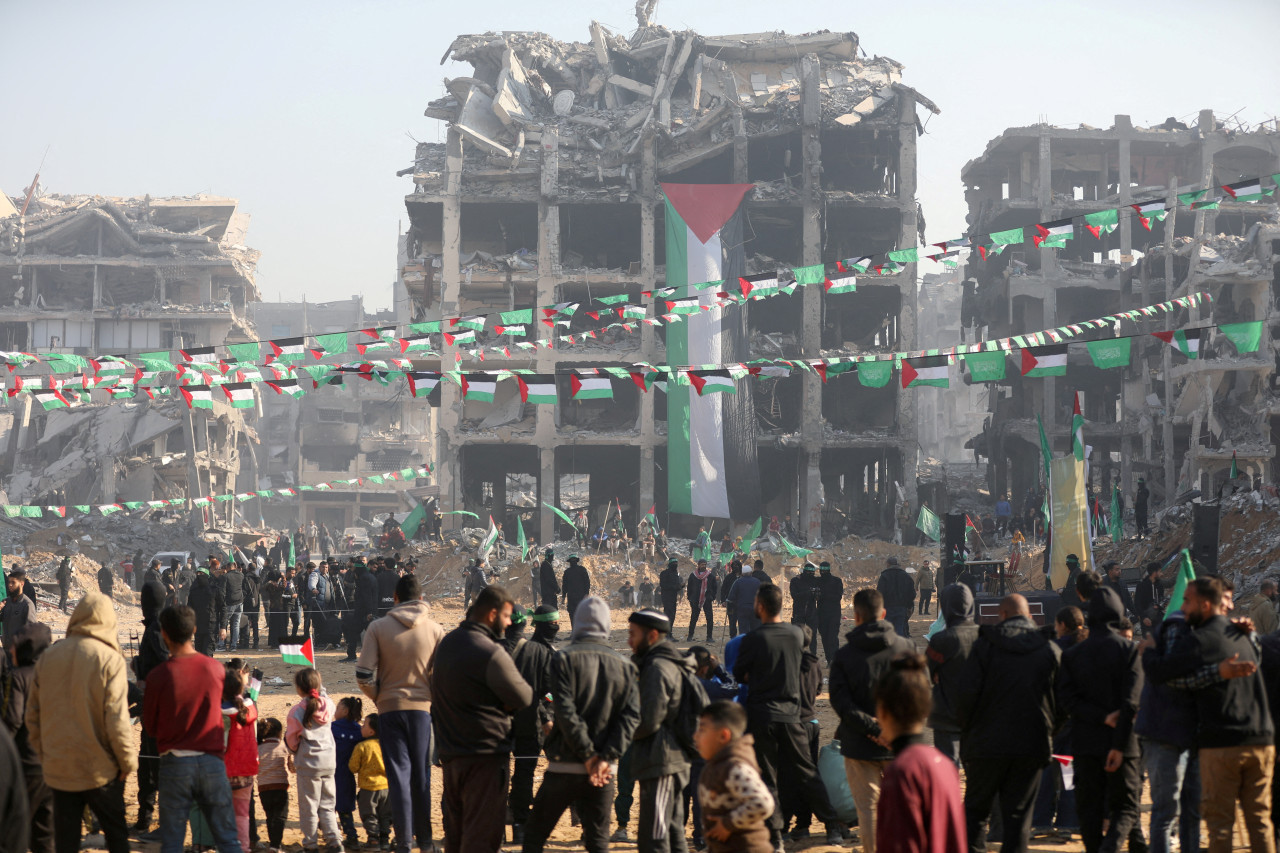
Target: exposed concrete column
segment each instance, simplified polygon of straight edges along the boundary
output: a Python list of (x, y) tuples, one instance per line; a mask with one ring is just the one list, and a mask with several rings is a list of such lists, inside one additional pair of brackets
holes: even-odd
[(115, 456), (103, 456), (100, 461), (101, 497), (104, 503), (116, 503), (117, 485), (115, 466), (116, 461)]
[[(820, 126), (821, 114), (821, 77), (819, 61), (815, 55), (806, 55), (801, 60), (802, 210), (802, 265), (822, 263), (821, 154)], [(808, 467), (800, 472), (799, 506), (796, 515), (799, 529), (809, 535), (816, 533), (820, 524), (821, 512), (815, 512), (820, 500), (821, 486), (818, 474), (822, 442), (822, 383), (817, 375), (806, 371), (803, 378), (801, 425), (801, 464)], [(822, 324), (822, 288), (805, 286), (802, 290), (802, 325), (799, 336), (803, 357), (813, 358), (820, 356)]]
[(802, 466), (799, 481), (799, 532), (803, 532), (809, 543), (814, 543), (821, 534), (821, 505), (823, 497), (823, 489), (821, 481), (821, 448), (816, 448), (802, 453), (800, 462)]
[[(899, 106), (898, 133), (898, 200), (901, 212), (899, 246), (915, 246), (918, 235), (918, 220), (916, 200), (917, 176), (916, 100), (910, 90), (899, 90)], [(917, 501), (917, 481), (918, 435), (917, 430), (918, 392), (907, 392), (897, 388), (898, 443), (902, 457), (902, 486), (906, 498), (914, 508)], [(918, 310), (917, 264), (908, 264), (900, 279), (900, 305), (898, 317), (899, 336), (896, 350), (911, 350), (917, 348)]]
[[(1171, 346), (1163, 346), (1162, 351), (1162, 365), (1165, 394), (1164, 406), (1165, 410), (1162, 426), (1162, 442), (1164, 467), (1165, 507), (1169, 506), (1176, 490), (1176, 478), (1173, 447), (1173, 415), (1176, 399), (1174, 384), (1171, 378)], [(1173, 236), (1175, 232), (1177, 213), (1177, 176), (1170, 178), (1168, 192), (1169, 213), (1164, 224), (1164, 300), (1169, 300), (1176, 286), (1174, 280)], [(1164, 331), (1172, 330), (1172, 313), (1164, 313)], [(1187, 455), (1192, 455), (1199, 442), (1193, 441)], [(1194, 479), (1196, 472), (1192, 465), (1188, 468)], [(1199, 416), (1196, 416), (1194, 426), (1199, 427)]]
[[(1127, 133), (1132, 130), (1132, 124), (1128, 115), (1116, 115), (1114, 122), (1115, 128), (1121, 135), (1118, 141), (1117, 163), (1118, 173), (1118, 187), (1120, 214), (1119, 223), (1121, 258), (1121, 267), (1126, 268), (1132, 265), (1132, 238), (1133, 212), (1128, 206), (1132, 203), (1131, 184), (1131, 156), (1130, 139)], [(1144, 304), (1149, 304), (1145, 290), (1143, 296)]]
[[(1056, 377), (1046, 376), (1041, 379), (1043, 396), (1042, 403), (1042, 416), (1048, 430), (1058, 423), (1056, 404)], [(1051, 287), (1046, 290), (1042, 301), (1043, 321), (1043, 328), (1049, 328), (1057, 324), (1049, 319), (1056, 316), (1057, 302), (1057, 291)]]
[[(656, 161), (653, 146), (653, 135), (646, 135), (642, 149), (638, 188), (641, 210), (641, 276), (642, 290), (653, 291), (656, 287), (656, 205), (660, 203), (656, 179)], [(641, 322), (639, 326), (642, 358), (652, 362), (656, 355), (656, 334), (654, 326)]]
[[(446, 191), (442, 204), (442, 251), (440, 285), (440, 308), (442, 317), (457, 315), (461, 280), (460, 259), (461, 235), (461, 200), (463, 157), (462, 137), (455, 129), (449, 129), (446, 143)], [(436, 445), (436, 479), (439, 489), (439, 503), (444, 511), (460, 508), (461, 496), (459, 490), (459, 455), (461, 444), (459, 434), (462, 400), (459, 385), (441, 381), (440, 424)], [(444, 346), (441, 359), (442, 372), (452, 370), (455, 366), (453, 347)]]
[[(555, 305), (560, 265), (560, 223), (558, 197), (559, 134), (557, 128), (549, 128), (543, 132), (543, 151), (538, 220), (538, 277), (535, 305)], [(534, 443), (539, 453), (540, 475), (540, 502), (558, 506), (555, 475), (556, 413), (558, 406), (537, 406)], [(545, 543), (553, 542), (558, 518), (549, 510), (540, 506), (539, 540)], [(538, 349), (537, 368), (540, 373), (554, 373), (556, 369), (555, 350)], [(532, 330), (540, 325), (535, 316)]]
[[(539, 481), (539, 502), (559, 507), (554, 446), (539, 442), (537, 446), (539, 457), (540, 474)], [(555, 541), (555, 531), (560, 522), (555, 513), (540, 504), (539, 542), (546, 546)]]
[(200, 304), (208, 304), (213, 302), (213, 278), (212, 271), (205, 271), (200, 274), (199, 285), (199, 294)]
[(92, 305), (95, 309), (101, 307), (103, 302), (102, 296), (103, 290), (103, 279), (105, 276), (105, 271), (100, 270), (99, 264), (93, 264), (92, 291)]

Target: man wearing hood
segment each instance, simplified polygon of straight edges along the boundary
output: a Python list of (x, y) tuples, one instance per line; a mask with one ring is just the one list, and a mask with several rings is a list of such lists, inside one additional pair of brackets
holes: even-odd
[(582, 827), (582, 844), (589, 853), (604, 853), (608, 850), (610, 807), (614, 799), (616, 768), (640, 721), (639, 675), (634, 665), (617, 655), (609, 645), (611, 614), (604, 600), (594, 596), (584, 599), (575, 618), (570, 644), (551, 659), (550, 691), (553, 697), (554, 724), (545, 746), (548, 765), (531, 811), (522, 847), (528, 853), (540, 852), (564, 811), (571, 803), (576, 805)]
[(463, 623), (440, 640), (431, 676), (432, 720), (438, 740), (438, 752), (443, 768), (442, 812), (448, 853), (492, 853), (502, 845), (505, 827), (505, 810), (500, 807), (506, 796), (512, 716), (533, 702), (533, 688), (522, 678), (509, 654), (497, 643), (510, 623), (513, 603), (505, 588), (493, 584), (482, 589)]
[[(1141, 659), (1137, 645), (1119, 635), (1117, 625), (1124, 616), (1124, 607), (1114, 590), (1106, 586), (1093, 591), (1088, 612), (1088, 638), (1066, 650), (1062, 655), (1057, 691), (1059, 703), (1071, 719), (1078, 815), (1086, 851), (1115, 851), (1124, 842), (1138, 818), (1139, 795), (1141, 786), (1138, 741), (1133, 729), (1142, 687)], [(1104, 841), (1102, 828), (1105, 820), (1109, 827)]]
[(903, 638), (909, 637), (909, 622), (916, 594), (915, 584), (905, 570), (901, 568), (896, 557), (890, 556), (886, 562), (886, 568), (881, 572), (876, 588), (881, 593), (888, 620), (893, 626), (898, 635)]
[(659, 574), (658, 585), (664, 614), (667, 618), (669, 624), (674, 625), (677, 607), (682, 584), (677, 562), (674, 558), (669, 560), (665, 569)]
[(889, 671), (892, 661), (901, 656), (914, 654), (914, 644), (896, 634), (893, 625), (886, 621), (882, 595), (876, 590), (862, 589), (853, 596), (855, 628), (847, 634), (847, 642), (836, 655), (829, 677), (831, 707), (841, 720), (835, 737), (840, 743), (851, 793), (860, 817), (860, 833), (864, 853), (875, 853), (876, 841), (875, 823), (883, 771), (895, 755), (882, 742), (880, 725), (876, 717), (875, 688)]
[(939, 609), (946, 627), (929, 638), (926, 657), (933, 686), (931, 711), (928, 720), (929, 727), (933, 730), (935, 747), (959, 766), (961, 727), (957, 706), (963, 676), (972, 647), (978, 636), (979, 630), (974, 620), (975, 612), (974, 597), (968, 586), (954, 582), (942, 590), (939, 596)]
[(828, 667), (832, 665), (839, 648), (839, 630), (841, 621), (844, 586), (841, 578), (833, 574), (830, 562), (825, 560), (819, 564), (817, 614), (817, 627), (811, 651), (817, 654), (817, 636), (821, 636), (823, 651)]
[(569, 613), (571, 626), (573, 624), (577, 608), (584, 599), (590, 594), (591, 586), (591, 578), (585, 567), (581, 565), (577, 555), (570, 555), (567, 566), (564, 571), (562, 581), (564, 600)]
[(718, 587), (718, 578), (706, 559), (700, 559), (695, 570), (689, 575), (686, 592), (691, 611), (691, 619), (686, 642), (692, 642), (700, 613), (705, 614), (706, 630), (706, 642), (712, 642), (714, 633), (713, 605)]
[(211, 657), (214, 653), (216, 641), (225, 636), (225, 607), (220, 586), (213, 581), (209, 568), (201, 567), (196, 573), (186, 598), (187, 604), (196, 614), (195, 647), (198, 652)]
[(1054, 691), (1062, 654), (1031, 620), (1026, 599), (1017, 593), (1002, 598), (999, 607), (1000, 624), (981, 626), (963, 674), (957, 708), (962, 727), (961, 752), (966, 772), (965, 810), (970, 850), (984, 850), (988, 822), (995, 797), (999, 795), (1003, 824), (1003, 843), (1008, 850), (1026, 850), (1029, 838), (1032, 807), (1038, 791), (1041, 771), (1050, 760), (1051, 738), (1058, 712)]
[(379, 714), (379, 736), (385, 765), (398, 853), (409, 853), (415, 841), (419, 850), (429, 849), (432, 841), (430, 790), (431, 714), (432, 688), (430, 676), (438, 645), (445, 634), (443, 628), (430, 617), (416, 576), (408, 574), (398, 578), (393, 595), (393, 605), (384, 616), (369, 623), (356, 667), (356, 678), (361, 691), (375, 703)]
[(736, 613), (738, 634), (745, 634), (760, 626), (760, 621), (755, 612), (755, 601), (757, 593), (762, 584), (762, 579), (753, 566), (743, 565), (742, 574), (733, 584), (726, 601), (727, 607)]
[(46, 783), (52, 789), (58, 850), (79, 849), (83, 813), (86, 805), (97, 817), (110, 853), (126, 853), (129, 849), (123, 794), (125, 777), (137, 768), (127, 700), (128, 682), (124, 659), (117, 641), (116, 615), (109, 597), (89, 592), (80, 601), (69, 619), (66, 637), (49, 648), (37, 662), (25, 717), (31, 748), (43, 769)]
[[(31, 747), (28, 729), (24, 717), (34, 681), (35, 663), (52, 642), (51, 629), (43, 623), (31, 622), (14, 635), (4, 666), (0, 668), (0, 718), (11, 735), (22, 765), (22, 774), (30, 816), (30, 831), (31, 849), (37, 853), (51, 853), (55, 849), (52, 793), (46, 782), (39, 760)], [(27, 847), (21, 843), (26, 828), (15, 823), (5, 824), (6, 831), (15, 834), (10, 849), (18, 853), (25, 853)], [(17, 774), (8, 783), (16, 786)], [(0, 781), (0, 790), (6, 785)]]
[(347, 658), (342, 662), (356, 662), (356, 656), (363, 632), (376, 617), (379, 601), (378, 578), (370, 572), (361, 558), (357, 557), (354, 562), (353, 569), (355, 579), (353, 607), (346, 626), (347, 638)]
[(630, 759), (631, 777), (639, 782), (640, 796), (637, 842), (640, 853), (683, 853), (687, 850), (682, 792), (688, 781), (691, 764), (677, 731), (683, 689), (689, 686), (683, 671), (694, 672), (694, 662), (686, 657), (669, 641), (671, 622), (664, 614), (651, 610), (638, 610), (629, 617), (628, 640), (639, 675), (639, 721), (634, 730), (634, 742)]
[(554, 609), (557, 604), (560, 593), (560, 588), (555, 575), (553, 563), (554, 553), (553, 548), (546, 548), (544, 558), (539, 565), (538, 576), (539, 587), (542, 604), (550, 606)]
[[(144, 630), (132, 664), (138, 687), (142, 690), (145, 702), (146, 680), (151, 671), (169, 659), (169, 652), (162, 634), (159, 617), (165, 603), (166, 589), (157, 580), (145, 581), (140, 592), (140, 600)], [(159, 786), (159, 753), (155, 738), (144, 726), (141, 733), (138, 763), (138, 816), (132, 830), (136, 833), (149, 832)]]
[[(535, 640), (523, 636), (531, 617), (520, 605), (514, 605), (511, 624), (507, 627), (502, 645), (508, 650), (520, 674), (533, 689), (534, 702), (516, 714), (512, 725), (514, 769), (512, 773), (508, 803), (512, 816), (513, 843), (521, 843), (533, 798), (533, 781), (538, 756), (541, 750), (544, 724), (551, 720), (551, 708), (545, 698), (550, 691), (551, 664), (555, 649), (547, 640), (537, 639), (538, 625), (559, 624), (547, 622), (535, 623)], [(553, 608), (549, 614), (541, 607), (545, 615), (552, 615), (558, 620), (558, 614)]]
[(818, 640), (817, 621), (817, 599), (819, 590), (816, 565), (806, 560), (800, 572), (789, 582), (789, 591), (792, 601), (792, 610), (791, 623), (800, 626), (809, 626), (813, 633), (813, 644), (809, 650), (816, 653)]

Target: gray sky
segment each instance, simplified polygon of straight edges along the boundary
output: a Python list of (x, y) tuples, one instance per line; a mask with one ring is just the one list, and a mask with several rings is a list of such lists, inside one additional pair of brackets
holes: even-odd
[[(205, 192), (236, 197), (252, 218), (248, 243), (263, 252), (258, 279), (265, 299), (325, 301), (362, 293), (369, 308), (390, 306), (396, 239), (411, 181), (393, 174), (411, 164), (414, 140), (442, 140), (438, 124), (421, 115), (428, 101), (440, 95), (442, 77), (465, 75), (469, 66), (438, 65), (454, 34), (539, 28), (558, 38), (585, 41), (590, 17), (628, 35), (635, 28), (632, 0), (579, 4), (516, 2), (354, 2), (189, 2), (4, 2), (0, 22), (5, 38), (6, 122), (0, 145), (0, 191), (19, 195), (49, 148), (41, 182), (49, 192), (168, 196)], [(1192, 116), (1202, 107), (1260, 122), (1279, 113), (1280, 55), (1270, 46), (1280, 28), (1280, 5), (1272, 0), (1014, 3), (896, 2), (872, 3), (659, 0), (657, 22), (710, 34), (775, 30), (799, 33), (823, 29), (856, 31), (865, 50), (905, 63), (904, 80), (940, 105), (919, 145), (920, 191), (931, 241), (957, 237), (965, 230), (959, 169), (1004, 128), (1046, 120), (1060, 126), (1109, 126), (1117, 113), (1129, 113), (1139, 125)]]

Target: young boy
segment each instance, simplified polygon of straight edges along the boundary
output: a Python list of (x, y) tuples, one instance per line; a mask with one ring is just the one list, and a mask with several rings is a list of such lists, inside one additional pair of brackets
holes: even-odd
[(364, 718), (361, 730), (363, 740), (355, 747), (348, 765), (350, 771), (356, 775), (359, 791), (357, 800), (360, 817), (366, 832), (366, 849), (376, 847), (384, 852), (390, 849), (389, 841), (392, 816), (388, 790), (388, 782), (378, 735), (378, 714), (372, 713)]
[(966, 829), (957, 769), (954, 763), (935, 748), (924, 743), (923, 729), (931, 708), (932, 691), (924, 657), (910, 654), (895, 660), (875, 689), (876, 715), (883, 739), (891, 745), (896, 758), (884, 769), (876, 817), (876, 853), (903, 853), (907, 851), (966, 850)]
[(769, 830), (765, 822), (774, 810), (774, 800), (760, 777), (751, 736), (746, 734), (747, 718), (742, 705), (726, 700), (718, 700), (708, 704), (701, 713), (693, 741), (706, 763), (701, 772), (698, 789), (704, 833), (711, 853), (773, 853)]

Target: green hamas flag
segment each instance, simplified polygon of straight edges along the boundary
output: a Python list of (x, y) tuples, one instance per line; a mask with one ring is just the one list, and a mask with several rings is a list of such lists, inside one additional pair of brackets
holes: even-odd
[(1168, 604), (1165, 613), (1172, 613), (1181, 609), (1186, 589), (1190, 582), (1196, 579), (1196, 573), (1188, 550), (1184, 548), (1181, 552), (1181, 559)]
[(1110, 514), (1110, 523), (1109, 528), (1112, 541), (1118, 543), (1123, 539), (1123, 512), (1121, 506), (1121, 499), (1119, 487), (1115, 486), (1113, 491)]
[(1249, 353), (1259, 351), (1263, 326), (1262, 321), (1248, 322), (1222, 325), (1218, 328), (1232, 343), (1239, 353)]
[(891, 360), (879, 360), (875, 361), (860, 362), (857, 365), (857, 374), (860, 384), (864, 387), (878, 388), (886, 386), (892, 378), (892, 368), (893, 364)]
[(401, 524), (401, 529), (406, 539), (412, 539), (418, 530), (420, 525), (426, 519), (426, 509), (424, 504), (419, 503), (404, 520)]
[(1095, 366), (1101, 369), (1110, 369), (1129, 365), (1131, 356), (1131, 338), (1126, 337), (1085, 342), (1090, 356)]
[(744, 546), (749, 550), (754, 542), (762, 536), (763, 528), (763, 517), (759, 516), (756, 521), (743, 540)]
[(544, 506), (551, 510), (561, 519), (572, 528), (575, 526), (573, 520), (565, 513), (563, 511), (548, 503), (543, 502), (543, 506)]
[(941, 531), (941, 526), (939, 517), (935, 514), (926, 506), (922, 505), (920, 511), (916, 526), (922, 533), (935, 542), (940, 541)]
[(812, 553), (812, 550), (799, 547), (791, 543), (784, 537), (780, 537), (784, 547), (791, 556), (799, 557), (803, 558)]
[(985, 382), (1000, 381), (1005, 378), (1006, 360), (1004, 351), (997, 351), (993, 352), (969, 353), (963, 355), (964, 364), (974, 382)]
[(521, 550), (521, 561), (526, 560), (528, 555), (528, 544), (526, 535), (523, 529), (522, 521), (519, 515), (517, 515), (517, 543)]

